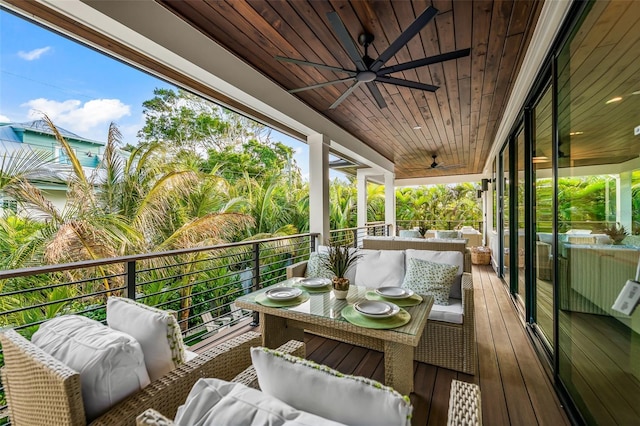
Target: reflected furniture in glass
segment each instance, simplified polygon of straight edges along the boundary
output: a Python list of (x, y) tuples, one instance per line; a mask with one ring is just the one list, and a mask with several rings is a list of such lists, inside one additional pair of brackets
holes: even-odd
[(636, 333), (640, 333), (640, 309), (630, 317), (613, 310), (612, 306), (627, 280), (635, 279), (636, 271), (640, 257), (640, 248), (620, 245), (590, 245), (582, 244), (562, 243), (559, 258), (560, 298), (561, 309), (572, 311), (611, 316), (630, 328)]
[[(425, 296), (419, 305), (403, 308), (411, 315), (411, 319), (406, 325), (391, 329), (377, 329), (361, 327), (348, 322), (341, 314), (344, 308), (357, 302), (366, 300), (365, 294), (372, 289), (351, 285), (346, 300), (335, 299), (332, 291), (320, 293), (312, 292), (308, 300), (296, 306), (275, 308), (262, 305), (256, 302), (256, 297), (275, 287), (273, 285), (241, 297), (235, 302), (238, 307), (259, 312), (263, 347), (275, 348), (289, 340), (304, 340), (304, 330), (333, 339), (383, 352), (385, 369), (385, 384), (406, 395), (413, 391), (414, 351), (422, 338), (430, 311), (433, 304), (433, 297)], [(293, 278), (277, 285), (290, 285), (301, 278)]]

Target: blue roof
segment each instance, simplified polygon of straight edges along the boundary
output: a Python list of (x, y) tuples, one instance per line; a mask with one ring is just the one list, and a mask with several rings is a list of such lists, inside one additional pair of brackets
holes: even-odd
[[(42, 120), (36, 120), (32, 121), (19, 123), (11, 123), (3, 125), (0, 125), (0, 140), (7, 141), (22, 142), (16, 133), (16, 130), (22, 130), (48, 134), (53, 136), (54, 135), (46, 121)], [(57, 130), (64, 138), (77, 140), (99, 145), (105, 145), (104, 142), (84, 138), (76, 134), (58, 126), (56, 126)]]

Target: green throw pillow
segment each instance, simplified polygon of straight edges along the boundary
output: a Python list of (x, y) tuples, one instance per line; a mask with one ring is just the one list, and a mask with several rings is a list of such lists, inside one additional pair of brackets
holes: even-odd
[(402, 287), (410, 289), (419, 294), (433, 296), (435, 304), (442, 305), (449, 305), (448, 301), (451, 287), (458, 272), (459, 265), (443, 264), (415, 258), (410, 258), (409, 263), (402, 286)]
[(308, 261), (305, 275), (309, 278), (326, 278), (331, 279), (336, 276), (323, 265), (321, 256), (327, 256), (323, 254), (318, 254), (317, 252), (313, 252), (310, 256)]

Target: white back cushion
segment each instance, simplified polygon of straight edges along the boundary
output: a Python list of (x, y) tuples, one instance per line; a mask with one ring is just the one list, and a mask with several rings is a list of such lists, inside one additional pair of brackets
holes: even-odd
[(363, 256), (358, 260), (355, 277), (355, 285), (377, 288), (383, 286), (401, 286), (404, 278), (405, 268), (405, 255), (403, 250), (372, 250), (364, 249), (359, 251)]
[(167, 374), (185, 361), (185, 351), (181, 331), (176, 319), (168, 312), (144, 305), (129, 299), (117, 297), (110, 297), (107, 302), (107, 324), (113, 329), (129, 334), (139, 342), (144, 354), (145, 364), (151, 380), (155, 380)]
[(310, 426), (338, 426), (341, 424), (296, 409), (281, 401), (258, 390), (249, 388), (242, 384), (229, 382), (212, 378), (202, 378), (197, 381), (191, 390), (184, 404), (178, 408), (175, 420), (175, 425), (229, 425)]
[(403, 396), (396, 391), (377, 382), (363, 377), (345, 375), (326, 366), (276, 351), (260, 347), (251, 349), (252, 361), (256, 371), (261, 390), (298, 409), (312, 413), (325, 418), (350, 425), (382, 425), (389, 426), (400, 425), (409, 426), (413, 409), (408, 398)]
[(76, 315), (66, 315), (44, 322), (32, 338), (32, 343), (80, 374), (82, 394), (86, 415), (90, 421), (127, 396), (147, 386), (150, 382), (144, 362), (144, 357), (141, 347), (134, 338), (122, 332), (113, 330), (94, 320)]
[(454, 265), (458, 265), (459, 267), (458, 273), (455, 278), (450, 291), (450, 298), (462, 299), (461, 286), (462, 274), (464, 270), (464, 257), (462, 253), (458, 251), (442, 251), (422, 250), (406, 249), (406, 263), (408, 267), (409, 258), (416, 258), (433, 262)]

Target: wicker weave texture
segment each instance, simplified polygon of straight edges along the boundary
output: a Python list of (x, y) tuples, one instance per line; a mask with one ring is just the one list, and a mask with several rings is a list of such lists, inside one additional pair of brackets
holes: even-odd
[[(136, 425), (141, 426), (169, 426), (175, 424), (170, 419), (153, 409), (148, 409), (136, 418)], [(252, 388), (259, 389), (256, 371), (253, 366), (250, 366), (233, 378), (232, 382), (240, 383)], [(300, 341), (291, 340), (278, 348), (279, 351), (300, 357), (305, 357), (305, 344)], [(186, 395), (185, 398), (181, 403), (182, 404), (186, 399)]]
[(455, 324), (432, 320), (428, 321), (423, 338), (415, 351), (415, 360), (469, 374), (475, 374), (476, 368), (476, 349), (473, 283), (471, 274), (464, 273), (462, 281), (463, 307), (463, 324)]
[(0, 340), (2, 344), (5, 365), (2, 370), (2, 377), (11, 420), (13, 425), (27, 425), (34, 426), (55, 424), (60, 425), (86, 425), (85, 415), (81, 392), (79, 374), (38, 348), (16, 332), (12, 330), (8, 330), (0, 334)]
[(425, 297), (424, 302), (419, 305), (406, 308), (412, 319), (407, 325), (389, 330), (382, 330), (359, 327), (341, 318), (339, 313), (347, 304), (363, 300), (368, 289), (364, 287), (351, 286), (346, 300), (332, 299), (325, 294), (312, 294), (306, 312), (297, 307), (285, 308), (271, 308), (255, 303), (255, 296), (264, 290), (244, 296), (236, 300), (237, 306), (259, 312), (264, 346), (274, 348), (290, 339), (302, 335), (305, 329), (331, 338), (361, 345), (369, 348), (382, 349), (385, 355), (385, 370), (386, 384), (407, 395), (413, 390), (413, 352), (422, 339), (428, 315), (433, 304), (433, 297)]
[(206, 377), (213, 377), (225, 380), (231, 380), (248, 366), (251, 365), (250, 348), (259, 345), (261, 338), (260, 333), (248, 332), (242, 335), (214, 347), (188, 363), (184, 364), (165, 376), (153, 382), (144, 389), (113, 407), (105, 414), (92, 423), (92, 425), (116, 425), (134, 424), (136, 418), (144, 409), (152, 408), (169, 418), (174, 418), (178, 407), (183, 404), (192, 387), (199, 378)]
[[(12, 423), (16, 425), (85, 425), (86, 423), (78, 373), (56, 360), (12, 330), (0, 334), (6, 363), (2, 373)], [(229, 381), (251, 364), (250, 355), (250, 347), (261, 344), (261, 337), (259, 333), (247, 332), (204, 353), (112, 407), (109, 411), (93, 421), (92, 425), (134, 425), (138, 415), (147, 408), (153, 408), (169, 418), (174, 416), (179, 405), (183, 403), (193, 384), (201, 377), (217, 377)]]
[[(415, 360), (426, 363), (470, 374), (475, 374), (477, 361), (475, 330), (474, 290), (472, 277), (470, 273), (464, 272), (462, 279), (463, 324), (454, 324), (440, 321), (428, 320), (423, 337), (414, 352)], [(382, 351), (383, 347), (380, 341), (361, 334), (361, 328), (356, 329), (354, 333), (349, 331), (342, 333), (338, 330), (324, 331), (324, 324), (319, 327), (313, 325), (304, 327), (309, 331), (328, 338), (332, 338), (371, 349)], [(375, 239), (370, 241), (389, 243), (405, 243), (405, 241), (379, 240)], [(429, 243), (433, 244), (452, 244), (450, 243)], [(470, 256), (470, 250), (466, 252)], [(465, 256), (465, 267), (467, 261)], [(291, 274), (295, 273), (292, 269)]]
[(454, 379), (452, 381), (450, 395), (447, 426), (482, 426), (481, 402), (480, 389), (476, 384), (459, 381)]

